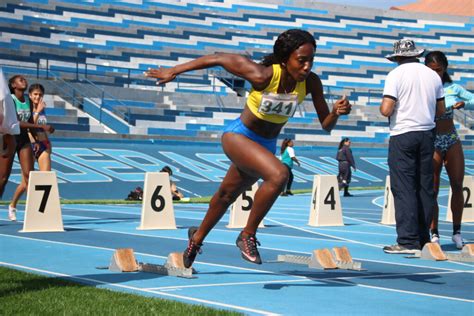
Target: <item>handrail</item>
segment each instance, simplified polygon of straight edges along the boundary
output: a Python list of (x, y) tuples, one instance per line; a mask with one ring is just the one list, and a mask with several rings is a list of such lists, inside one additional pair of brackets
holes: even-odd
[(85, 82), (95, 89), (99, 90), (101, 100), (100, 109), (100, 122), (101, 120), (101, 115), (103, 110), (105, 97), (112, 100), (116, 102), (125, 108), (127, 112), (127, 115), (125, 119), (125, 113), (123, 113), (117, 110), (112, 107), (109, 110), (121, 117), (122, 116), (124, 116), (123, 119), (128, 122), (130, 117), (130, 110), (129, 106), (120, 100), (117, 99), (109, 93), (105, 91), (106, 90), (102, 88), (97, 85), (85, 77), (79, 80), (82, 82)]

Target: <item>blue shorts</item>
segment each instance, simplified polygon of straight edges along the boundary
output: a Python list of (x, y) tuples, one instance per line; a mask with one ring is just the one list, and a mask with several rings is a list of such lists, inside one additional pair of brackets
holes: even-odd
[(276, 151), (277, 137), (271, 139), (265, 138), (257, 134), (248, 128), (244, 125), (239, 116), (239, 118), (231, 122), (224, 130), (224, 134), (229, 132), (243, 135), (264, 147), (268, 150), (274, 155)]

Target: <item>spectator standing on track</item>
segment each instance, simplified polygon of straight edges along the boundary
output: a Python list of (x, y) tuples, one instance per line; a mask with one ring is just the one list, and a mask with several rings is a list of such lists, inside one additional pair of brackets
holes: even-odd
[(246, 104), (240, 117), (227, 126), (222, 137), (223, 150), (232, 163), (218, 190), (211, 199), (208, 211), (199, 228), (191, 227), (188, 231), (189, 243), (183, 255), (184, 265), (190, 267), (201, 248), (203, 240), (225, 213), (233, 201), (260, 178), (264, 181), (255, 194), (254, 201), (247, 224), (236, 240), (236, 245), (240, 249), (242, 258), (256, 264), (261, 264), (261, 259), (257, 248), (258, 242), (256, 236), (257, 228), (279, 195), (288, 179), (288, 171), (275, 155), (277, 138), (283, 126), (294, 113), (298, 104), (302, 102), (307, 94), (311, 94), (313, 102), (323, 129), (330, 131), (335, 125), (339, 116), (350, 112), (351, 106), (345, 97), (335, 103), (331, 112), (324, 98), (321, 79), (311, 71), (314, 59), (316, 44), (312, 35), (304, 30), (293, 29), (286, 31), (279, 35), (274, 45), (273, 54), (266, 56), (260, 65), (246, 57), (236, 54), (219, 53), (203, 56), (189, 62), (170, 68), (148, 69), (146, 76), (160, 79), (158, 84), (163, 84), (175, 79), (177, 75), (185, 72), (219, 66), (233, 74), (249, 81), (253, 85)]
[(9, 217), (11, 221), (16, 220), (16, 208), (18, 201), (28, 186), (29, 176), (30, 171), (34, 170), (34, 158), (30, 140), (28, 133), (36, 129), (40, 129), (46, 132), (54, 133), (54, 128), (49, 125), (39, 125), (33, 123), (32, 112), (32, 107), (28, 96), (24, 96), (28, 86), (27, 80), (22, 75), (15, 75), (9, 79), (9, 88), (14, 101), (18, 118), (20, 122), (20, 134), (16, 136), (16, 150), (21, 167), (22, 179), (15, 192), (9, 207)]
[(295, 154), (294, 147), (293, 149), (294, 143), (293, 139), (285, 138), (282, 143), (281, 148), (281, 160), (285, 167), (287, 167), (289, 174), (288, 180), (286, 186), (286, 190), (283, 190), (281, 194), (282, 196), (293, 195), (291, 191), (291, 187), (293, 182), (294, 177), (292, 169), (295, 162), (300, 167), (300, 163)]
[(338, 161), (338, 175), (337, 177), (339, 185), (339, 189), (344, 188), (344, 197), (352, 197), (353, 195), (349, 193), (349, 185), (351, 181), (351, 177), (352, 173), (351, 166), (356, 171), (355, 161), (352, 154), (352, 150), (350, 149), (351, 141), (349, 138), (343, 138), (340, 142), (338, 147), (338, 151), (336, 157)]
[(387, 253), (415, 253), (430, 241), (429, 226), (432, 220), (435, 200), (433, 189), (433, 162), (435, 127), (435, 117), (441, 116), (445, 110), (443, 85), (438, 75), (420, 62), (417, 57), (423, 55), (424, 49), (417, 49), (413, 40), (403, 39), (394, 43), (393, 54), (385, 56), (391, 61), (397, 62), (398, 66), (389, 73), (386, 78), (380, 111), (383, 116), (389, 117), (390, 127), (390, 135), (388, 159), (391, 189), (394, 197), (395, 213), (397, 236), (397, 244), (382, 248)]
[[(0, 67), (0, 198), (2, 198), (4, 190), (9, 178), (11, 171), (15, 153), (16, 143), (14, 135), (20, 134), (20, 129), (19, 122), (17, 117), (13, 100), (11, 97), (6, 80), (3, 73), (3, 71)], [(13, 220), (13, 214), (9, 214), (9, 218)]]
[[(456, 130), (453, 119), (455, 109), (459, 109), (463, 108), (470, 109), (474, 108), (474, 95), (459, 85), (454, 83), (447, 72), (448, 68), (448, 61), (444, 53), (437, 51), (433, 51), (426, 55), (425, 60), (425, 64), (440, 76), (444, 87), (446, 110), (445, 114), (436, 119), (436, 127), (435, 150), (433, 158), (434, 170), (434, 183), (435, 197), (437, 198), (439, 190), (441, 169), (444, 165), (448, 174), (452, 192), (451, 201), (451, 208), (453, 216), (453, 232), (452, 239), (458, 249), (463, 248), (463, 240), (461, 234), (461, 226), (464, 203), (463, 190), (464, 169), (465, 169), (464, 155), (461, 142)], [(431, 224), (431, 241), (439, 243), (438, 219), (439, 215), (439, 208), (436, 202), (434, 208), (433, 220)]]

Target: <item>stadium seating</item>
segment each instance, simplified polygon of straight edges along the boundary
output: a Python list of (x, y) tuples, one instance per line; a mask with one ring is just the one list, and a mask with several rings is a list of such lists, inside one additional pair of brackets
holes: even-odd
[[(47, 77), (54, 73), (66, 80), (80, 82), (86, 79), (103, 86), (156, 90), (155, 82), (145, 78), (142, 73), (149, 67), (173, 65), (207, 53), (222, 52), (244, 53), (255, 60), (270, 52), (276, 35), (289, 28), (305, 28), (314, 34), (318, 47), (313, 70), (321, 76), (329, 102), (345, 93), (355, 106), (355, 115), (341, 120), (337, 128), (330, 134), (314, 128), (318, 121), (311, 104), (306, 103), (285, 128), (282, 135), (304, 142), (332, 142), (350, 134), (354, 140), (369, 144), (386, 144), (389, 125), (377, 112), (385, 76), (394, 67), (383, 56), (391, 52), (393, 41), (403, 37), (413, 37), (420, 47), (447, 52), (454, 81), (474, 89), (474, 25), (469, 17), (449, 17), (379, 10), (314, 3), (310, 1), (257, 1), (249, 2), (225, 0), (221, 1), (148, 1), (122, 2), (103, 0), (94, 0), (83, 2), (68, 0), (34, 0), (22, 2), (7, 0), (0, 3), (0, 64), (10, 72)], [(158, 103), (150, 97), (138, 100), (102, 98), (93, 102), (84, 101), (84, 108), (92, 118), (98, 119), (116, 133), (216, 138), (227, 121), (236, 117), (244, 102), (238, 96), (247, 86), (220, 68), (203, 71), (196, 71), (160, 88), (169, 100)], [(220, 104), (215, 95), (230, 98)], [(473, 141), (462, 138), (468, 146)]]

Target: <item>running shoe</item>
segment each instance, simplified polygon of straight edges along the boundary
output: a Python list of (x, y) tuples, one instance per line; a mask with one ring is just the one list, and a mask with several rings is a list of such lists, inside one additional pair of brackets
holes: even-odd
[(190, 268), (192, 265), (198, 253), (201, 254), (202, 252), (201, 248), (202, 244), (198, 244), (194, 242), (192, 238), (194, 234), (198, 229), (197, 227), (190, 227), (188, 231), (188, 245), (186, 249), (183, 253), (183, 263), (185, 267), (186, 268)]
[(250, 235), (245, 237), (243, 236), (243, 232), (241, 232), (238, 237), (236, 241), (236, 243), (237, 247), (241, 250), (241, 254), (242, 258), (250, 262), (257, 264), (261, 264), (262, 263), (257, 247), (258, 244), (260, 247), (260, 242), (257, 240), (255, 235)]
[(384, 247), (383, 250), (385, 253), (396, 254), (416, 254), (421, 250), (407, 248), (401, 245), (397, 244), (393, 245)]
[(431, 241), (431, 243), (436, 243), (440, 244), (440, 240), (439, 235), (435, 234), (432, 234)]
[(452, 240), (455, 244), (457, 249), (462, 249), (463, 247), (463, 241), (462, 237), (460, 233), (459, 233), (457, 234), (456, 234), (452, 236)]
[(13, 207), (9, 205), (8, 212), (8, 217), (11, 221), (15, 221), (17, 220), (16, 213), (17, 212), (16, 208)]

